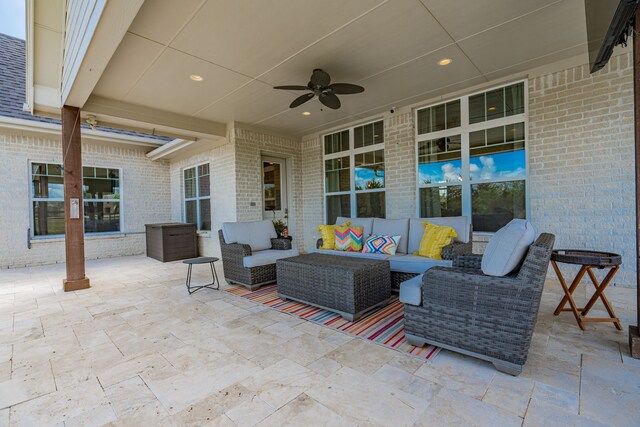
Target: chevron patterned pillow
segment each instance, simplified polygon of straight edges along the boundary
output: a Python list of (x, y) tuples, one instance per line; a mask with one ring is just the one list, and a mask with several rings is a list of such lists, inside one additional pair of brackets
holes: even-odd
[(382, 254), (395, 255), (397, 248), (399, 242), (401, 237), (400, 235), (391, 236), (377, 235), (371, 234), (366, 240), (363, 246), (362, 253), (373, 253)]
[(352, 226), (338, 225), (334, 227), (335, 239), (335, 250), (358, 252), (362, 250), (363, 231), (364, 227), (360, 226)]

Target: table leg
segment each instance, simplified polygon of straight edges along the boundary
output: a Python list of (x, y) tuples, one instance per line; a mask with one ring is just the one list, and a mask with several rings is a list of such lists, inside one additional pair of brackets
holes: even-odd
[(212, 285), (216, 285), (216, 287), (215, 288), (211, 288), (214, 289), (219, 290), (220, 286), (219, 280), (217, 274), (217, 272), (215, 268), (214, 262), (211, 262), (210, 264), (212, 272), (213, 281)]
[(601, 283), (599, 283), (590, 267), (587, 272), (596, 290), (594, 294), (583, 309), (582, 316), (586, 316), (598, 299), (601, 299), (611, 319), (603, 320), (606, 321), (612, 321), (618, 331), (623, 329), (611, 305), (605, 295), (604, 291), (618, 270), (620, 266), (614, 266), (609, 271)]
[(192, 294), (191, 289), (190, 284), (191, 286), (191, 280), (192, 264), (189, 264), (188, 267), (188, 271), (187, 275), (186, 284), (185, 282), (189, 294)]
[(585, 330), (580, 314), (572, 297), (572, 294), (582, 279), (587, 269), (584, 265), (580, 270), (572, 282), (571, 286), (568, 288), (566, 282), (557, 264), (554, 260), (550, 260), (562, 287), (565, 293), (565, 295), (554, 312), (554, 315), (559, 315), (564, 308), (567, 302), (569, 302), (571, 309), (578, 324), (581, 330)]

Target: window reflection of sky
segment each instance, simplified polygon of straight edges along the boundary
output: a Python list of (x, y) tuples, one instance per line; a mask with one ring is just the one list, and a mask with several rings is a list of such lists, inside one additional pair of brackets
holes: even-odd
[[(518, 151), (487, 155), (470, 157), (470, 171), (471, 179), (476, 181), (481, 180), (487, 180), (505, 178), (525, 177), (526, 171), (525, 150), (516, 150)], [(419, 179), (421, 184), (454, 182), (461, 181), (462, 166), (460, 160), (448, 161), (424, 164), (419, 164)]]
[(384, 183), (384, 170), (379, 169), (376, 173), (373, 169), (367, 168), (361, 168), (355, 167), (355, 181), (356, 189), (366, 189), (369, 182), (376, 180), (380, 185), (375, 188), (380, 188)]

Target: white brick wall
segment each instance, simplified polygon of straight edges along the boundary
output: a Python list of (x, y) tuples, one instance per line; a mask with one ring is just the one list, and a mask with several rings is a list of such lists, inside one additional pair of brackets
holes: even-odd
[(235, 146), (236, 164), (235, 174), (236, 180), (236, 215), (238, 221), (245, 221), (262, 220), (263, 197), (262, 192), (262, 176), (261, 155), (268, 155), (286, 158), (289, 160), (291, 179), (288, 183), (289, 199), (289, 217), (288, 221), (290, 232), (294, 238), (294, 245), (302, 250), (304, 239), (304, 229), (302, 223), (302, 177), (303, 165), (301, 143), (298, 139), (279, 136), (247, 129), (238, 126), (230, 129), (230, 139)]
[(235, 198), (235, 149), (232, 143), (228, 143), (220, 147), (202, 152), (188, 157), (172, 160), (170, 165), (171, 183), (171, 221), (176, 222), (184, 222), (184, 202), (183, 170), (204, 163), (210, 163), (211, 203), (211, 232), (199, 232), (198, 240), (199, 254), (203, 256), (220, 256), (220, 249), (217, 232), (223, 222), (236, 221)]
[[(529, 124), (528, 135), (530, 219), (538, 230), (557, 234), (557, 247), (591, 248), (622, 253), (624, 264), (615, 280), (616, 285), (635, 286), (635, 223), (633, 149), (633, 111), (631, 54), (627, 53), (613, 58), (607, 67), (592, 77), (586, 65), (529, 78)], [(416, 167), (413, 113), (407, 112), (385, 117), (386, 206), (388, 218), (416, 217)], [(305, 174), (303, 178), (305, 249), (313, 248), (319, 235), (315, 227), (324, 221), (321, 141), (316, 134), (303, 138), (303, 158)], [(474, 235), (474, 251), (482, 251), (489, 237), (482, 235)]]
[[(49, 240), (32, 238), (32, 249), (27, 248), (28, 236), (27, 231), (30, 226), (30, 180), (29, 161), (62, 163), (62, 150), (59, 136), (30, 133), (0, 129), (0, 204), (2, 208), (0, 212), (0, 268), (65, 262), (64, 239), (58, 238)], [(169, 162), (152, 162), (144, 155), (150, 149), (128, 145), (112, 143), (97, 143), (84, 141), (83, 146), (83, 164), (122, 169), (122, 197), (121, 212), (124, 219), (123, 234), (112, 236), (86, 236), (85, 255), (89, 259), (138, 254), (145, 253), (144, 223), (165, 222), (170, 218)]]
[(633, 98), (631, 53), (626, 53), (612, 58), (608, 66), (593, 76), (589, 74), (587, 64), (534, 78), (529, 80), (529, 173), (530, 217), (537, 229), (556, 234), (558, 248), (585, 248), (616, 252), (622, 254), (624, 265), (613, 281), (618, 285), (635, 286), (635, 236), (633, 106)]

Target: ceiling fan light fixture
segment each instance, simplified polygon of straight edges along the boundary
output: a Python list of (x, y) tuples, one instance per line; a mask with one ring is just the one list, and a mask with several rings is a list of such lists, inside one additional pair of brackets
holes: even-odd
[(438, 61), (438, 65), (443, 66), (444, 66), (448, 65), (452, 63), (452, 60), (449, 58), (444, 58)]
[(307, 91), (307, 93), (299, 96), (290, 104), (289, 108), (295, 108), (309, 101), (315, 97), (326, 107), (336, 110), (340, 108), (341, 104), (340, 99), (335, 95), (344, 95), (355, 94), (364, 92), (364, 88), (358, 85), (347, 83), (331, 83), (331, 78), (328, 73), (320, 69), (314, 69), (309, 82), (306, 86), (298, 85), (286, 85), (274, 86), (274, 89), (284, 90)]
[(202, 76), (193, 74), (195, 75), (190, 75), (190, 78), (192, 81), (199, 82), (203, 81), (205, 79)]

